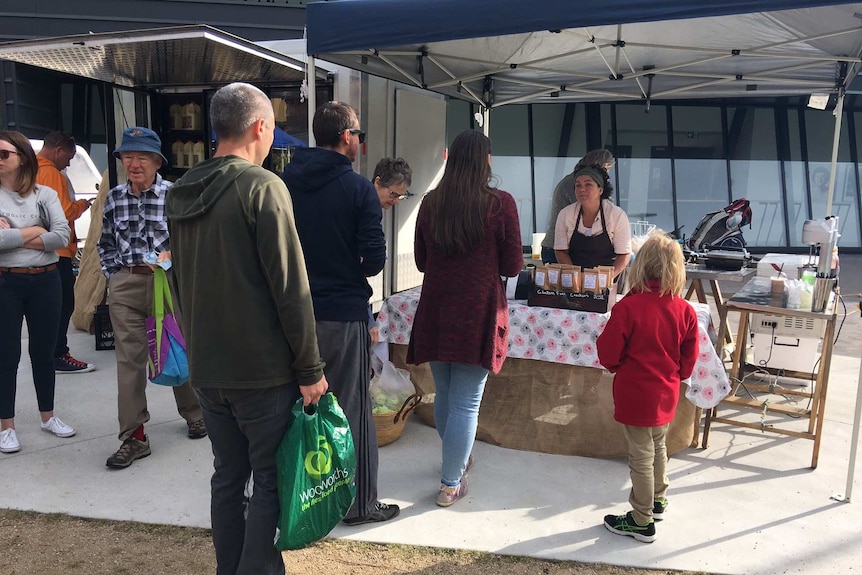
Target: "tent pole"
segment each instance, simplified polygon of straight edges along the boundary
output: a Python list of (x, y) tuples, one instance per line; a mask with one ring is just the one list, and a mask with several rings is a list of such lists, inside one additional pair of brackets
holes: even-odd
[(844, 496), (835, 496), (834, 499), (845, 502), (850, 503), (853, 485), (859, 439), (859, 435), (860, 423), (862, 423), (862, 361), (860, 365), (859, 377), (857, 383), (857, 395), (851, 439), (851, 444), (848, 467), (847, 480)]
[(308, 94), (307, 98), (308, 110), (308, 141), (309, 147), (314, 147), (316, 144), (312, 128), (314, 115), (317, 107), (316, 98), (316, 78), (315, 57), (309, 54), (307, 62), (307, 68), (306, 75)]
[(834, 187), (840, 138), (842, 115), (843, 117), (844, 90), (842, 88), (839, 92), (838, 99), (835, 110), (835, 125), (834, 130), (829, 183), (826, 206), (824, 215), (828, 216), (832, 215), (832, 208), (834, 192)]
[(490, 108), (486, 106), (482, 108), (483, 122), (483, 132), (486, 137), (490, 136), (489, 135)]

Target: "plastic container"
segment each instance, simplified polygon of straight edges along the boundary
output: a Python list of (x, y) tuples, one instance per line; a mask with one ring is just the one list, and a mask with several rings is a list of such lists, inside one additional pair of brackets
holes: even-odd
[(187, 168), (191, 168), (193, 166), (192, 159), (193, 149), (194, 143), (190, 140), (183, 144), (182, 158), (183, 158), (183, 167)]
[(184, 167), (183, 158), (183, 141), (177, 140), (172, 144), (171, 149), (171, 160), (173, 167), (181, 168)]
[(171, 124), (171, 129), (176, 130), (182, 129), (183, 106), (178, 103), (175, 103), (169, 107), (169, 112)]
[(189, 130), (200, 130), (202, 125), (201, 113), (201, 109), (200, 105), (193, 101), (189, 101), (183, 108), (182, 121), (182, 129)]
[(204, 156), (205, 149), (203, 141), (199, 140), (194, 142), (192, 150), (192, 165), (195, 165), (205, 159)]

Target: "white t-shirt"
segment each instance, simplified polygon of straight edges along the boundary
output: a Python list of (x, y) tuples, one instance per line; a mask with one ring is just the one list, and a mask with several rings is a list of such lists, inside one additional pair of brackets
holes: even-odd
[[(631, 230), (629, 221), (625, 211), (608, 200), (602, 200), (601, 205), (607, 227), (608, 235), (614, 247), (615, 254), (631, 254)], [(554, 250), (568, 250), (572, 234), (575, 230), (575, 225), (581, 205), (577, 202), (562, 209), (558, 216), (555, 231)], [(593, 236), (601, 234), (603, 230), (601, 215), (598, 213), (591, 228), (585, 228), (582, 216), (578, 226), (578, 232), (586, 236)]]

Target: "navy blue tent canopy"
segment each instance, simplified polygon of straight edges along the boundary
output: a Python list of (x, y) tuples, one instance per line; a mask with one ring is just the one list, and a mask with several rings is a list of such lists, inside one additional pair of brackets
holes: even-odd
[(307, 31), (308, 53), (315, 54), (472, 38), (581, 27), (663, 21), (774, 11), (853, 3), (847, 0), (603, 0), (601, 2), (578, 0), (329, 0), (309, 3), (307, 7)]
[(289, 134), (277, 125), (274, 130), (274, 137), (272, 147), (275, 148), (303, 147), (307, 147), (307, 143), (298, 138)]
[(308, 53), (340, 65), (473, 102), (488, 108), (519, 102), (546, 102), (781, 96), (840, 91), (851, 83), (862, 62), (862, 3), (839, 0), (607, 0), (589, 3), (579, 0), (331, 0), (307, 5)]

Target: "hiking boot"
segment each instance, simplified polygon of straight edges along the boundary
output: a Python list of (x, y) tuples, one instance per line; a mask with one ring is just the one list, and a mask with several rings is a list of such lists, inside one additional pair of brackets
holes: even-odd
[(95, 365), (77, 360), (68, 352), (64, 355), (54, 359), (54, 368), (56, 374), (62, 374), (85, 373), (93, 371), (95, 369)]
[(20, 451), (21, 447), (14, 429), (11, 428), (0, 431), (0, 452), (5, 453), (14, 453)]
[(76, 430), (63, 422), (55, 416), (53, 416), (47, 421), (41, 423), (41, 428), (42, 430), (53, 434), (58, 437), (65, 438), (74, 436), (76, 434)]
[(604, 524), (607, 529), (615, 534), (634, 537), (638, 541), (649, 543), (653, 542), (656, 537), (655, 525), (652, 520), (645, 526), (638, 525), (634, 519), (631, 511), (623, 515), (607, 515), (604, 519)]
[(450, 506), (458, 500), (464, 497), (468, 491), (468, 478), (466, 474), (462, 476), (460, 484), (454, 492), (450, 492), (444, 489), (442, 485), (437, 496), (436, 502), (437, 506), (446, 507)]
[(114, 454), (107, 459), (106, 463), (107, 467), (120, 469), (129, 467), (133, 461), (149, 456), (151, 453), (148, 437), (141, 441), (133, 437), (129, 437)]
[(191, 439), (198, 439), (203, 438), (207, 436), (207, 430), (203, 419), (199, 419), (199, 420), (192, 422), (187, 423), (188, 427), (187, 436)]
[(390, 520), (398, 516), (400, 512), (399, 506), (394, 504), (386, 504), (379, 501), (373, 511), (366, 515), (346, 519), (342, 520), (344, 524), (352, 526), (376, 522), (382, 522)]
[(653, 514), (653, 518), (655, 521), (659, 521), (663, 520), (663, 516), (667, 509), (669, 505), (669, 500), (665, 499), (654, 500)]

